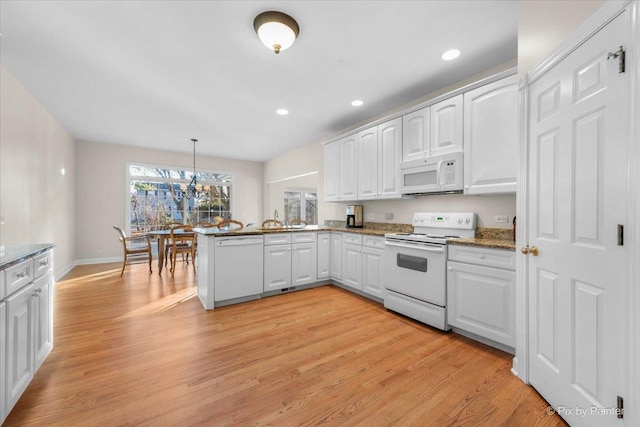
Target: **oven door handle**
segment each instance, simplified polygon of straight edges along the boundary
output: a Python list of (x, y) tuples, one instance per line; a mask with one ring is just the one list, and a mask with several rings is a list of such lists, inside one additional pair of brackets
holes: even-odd
[(444, 253), (445, 251), (444, 246), (426, 246), (418, 244), (417, 245), (397, 243), (395, 242), (385, 241), (385, 245), (388, 246), (409, 249), (413, 249), (422, 251), (431, 252)]

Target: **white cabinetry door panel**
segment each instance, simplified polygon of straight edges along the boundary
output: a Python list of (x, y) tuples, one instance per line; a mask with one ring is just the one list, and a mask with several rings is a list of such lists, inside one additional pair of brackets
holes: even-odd
[(34, 347), (35, 360), (34, 373), (39, 368), (51, 351), (53, 346), (52, 336), (53, 332), (52, 327), (52, 293), (53, 277), (52, 273), (48, 273), (36, 280), (34, 284), (36, 294), (33, 298), (34, 308), (34, 335), (35, 349)]
[(317, 244), (315, 243), (307, 243), (293, 244), (291, 250), (291, 263), (292, 267), (291, 274), (291, 278), (292, 286), (297, 286), (312, 283), (317, 281)]
[(357, 168), (356, 145), (356, 134), (348, 137), (344, 138), (339, 141), (340, 145), (340, 181), (339, 200), (345, 201), (352, 200), (357, 200)]
[(362, 250), (362, 281), (363, 291), (371, 295), (381, 298), (383, 298), (383, 287), (381, 282), (382, 262), (384, 250), (380, 249), (375, 249), (364, 247)]
[(34, 285), (30, 284), (11, 296), (7, 300), (7, 370), (7, 389), (7, 411), (11, 410), (34, 376), (34, 339), (33, 335), (34, 329), (33, 324), (34, 320), (32, 298), (34, 294)]
[(355, 289), (362, 290), (362, 246), (344, 244), (342, 250), (342, 265), (343, 269), (342, 274), (342, 283)]
[(334, 141), (336, 142), (329, 143), (324, 146), (324, 173), (325, 201), (338, 201), (340, 193), (340, 141)]
[(331, 272), (330, 276), (334, 279), (338, 280), (342, 280), (342, 247), (343, 233), (331, 233), (331, 248), (330, 250), (331, 260), (330, 264)]
[(376, 199), (378, 191), (377, 185), (378, 181), (378, 138), (377, 127), (373, 127), (362, 131), (357, 134), (357, 160), (358, 164), (357, 168), (358, 174), (357, 184), (358, 188), (358, 200)]
[(514, 75), (468, 92), (464, 94), (464, 189), (466, 194), (483, 194), (516, 193), (516, 177), (518, 130), (518, 87), (517, 76)]
[(430, 120), (430, 112), (428, 107), (408, 114), (403, 116), (402, 129), (403, 134), (402, 147), (402, 162), (425, 158), (428, 154), (430, 132), (429, 128)]
[[(6, 382), (6, 355), (7, 351), (6, 330), (6, 302), (0, 302), (0, 425), (2, 424), (7, 414), (6, 403), (6, 392), (5, 388)], [(0, 272), (0, 274), (4, 274), (4, 272)]]
[(402, 160), (402, 118), (398, 118), (388, 122), (378, 125), (378, 183), (377, 187), (378, 195), (378, 199), (382, 199), (397, 198), (401, 197), (400, 186), (400, 164)]
[(451, 98), (430, 106), (430, 127), (429, 150), (429, 155), (439, 155), (453, 152), (462, 151), (463, 141), (463, 94)]
[(331, 233), (318, 233), (317, 240), (318, 250), (317, 263), (317, 278), (318, 280), (330, 278), (331, 274)]
[(291, 286), (291, 244), (287, 245), (264, 246), (264, 290), (265, 292), (287, 288)]
[(514, 306), (515, 272), (504, 270), (449, 261), (448, 266), (448, 323), (452, 326), (474, 333), (510, 347), (515, 347), (515, 313)]

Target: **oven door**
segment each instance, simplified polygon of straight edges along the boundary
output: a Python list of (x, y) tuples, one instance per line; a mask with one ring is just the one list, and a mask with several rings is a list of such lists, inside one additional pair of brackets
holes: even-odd
[(386, 248), (384, 256), (383, 269), (383, 283), (386, 289), (439, 306), (445, 307), (446, 299), (446, 245), (408, 242), (401, 242), (393, 240), (386, 240), (385, 244)]

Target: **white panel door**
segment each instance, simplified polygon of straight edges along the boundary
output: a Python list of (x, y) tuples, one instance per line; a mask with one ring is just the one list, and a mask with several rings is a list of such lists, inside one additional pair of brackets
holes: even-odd
[(428, 107), (403, 116), (402, 130), (403, 134), (402, 147), (402, 161), (409, 161), (417, 159), (422, 159), (428, 155), (429, 145), (429, 121), (430, 119)]
[(33, 324), (34, 320), (32, 298), (35, 293), (33, 285), (28, 285), (7, 299), (7, 322), (6, 391), (7, 412), (11, 410), (34, 376), (34, 353)]
[(363, 247), (362, 252), (362, 285), (363, 291), (371, 295), (381, 298), (383, 298), (383, 289), (381, 276), (382, 272), (382, 261), (384, 253), (384, 250), (380, 249), (375, 249)]
[(401, 198), (400, 185), (400, 165), (402, 154), (402, 118), (398, 118), (388, 122), (378, 125), (378, 183), (377, 187), (378, 191), (378, 199)]
[(628, 43), (625, 37), (625, 15), (620, 15), (530, 87), (529, 183), (529, 212), (528, 246), (539, 248), (539, 256), (528, 255), (530, 379), (531, 383), (553, 406), (574, 409), (572, 414), (560, 409), (558, 413), (573, 426), (615, 426), (624, 424), (615, 415), (577, 414), (576, 408), (616, 408), (616, 396), (624, 396), (626, 389), (624, 324), (626, 303), (623, 290), (627, 251), (617, 243), (617, 226), (625, 222), (626, 157), (626, 125), (629, 74), (618, 73), (618, 60), (607, 60), (607, 54)]
[(6, 350), (7, 346), (6, 337), (6, 303), (1, 301), (0, 306), (0, 342), (1, 346), (0, 353), (0, 425), (2, 424), (7, 414), (6, 409), (6, 392), (5, 388), (6, 380), (5, 373), (6, 375)]
[(291, 245), (274, 245), (272, 246), (264, 246), (264, 290), (265, 292), (287, 288), (291, 286)]
[(376, 199), (378, 191), (377, 185), (378, 183), (378, 136), (377, 127), (373, 127), (362, 131), (357, 134), (357, 141), (356, 150), (358, 178), (357, 180), (358, 194), (358, 200)]
[(40, 366), (52, 350), (52, 318), (51, 314), (52, 304), (52, 293), (53, 275), (50, 272), (35, 281), (35, 287), (36, 295), (33, 299), (34, 307), (34, 337), (35, 346), (34, 348), (35, 360), (34, 373)]
[(516, 177), (518, 130), (518, 77), (514, 75), (468, 92), (464, 94), (464, 194), (486, 194), (515, 193), (517, 184)]
[(331, 272), (331, 233), (317, 233), (317, 280), (330, 278)]
[(340, 175), (339, 196), (339, 200), (344, 201), (353, 200), (357, 200), (357, 173), (356, 140), (356, 135), (352, 135), (340, 140)]
[(334, 279), (339, 280), (343, 279), (342, 278), (342, 233), (331, 233), (331, 247), (330, 252), (331, 260), (330, 264), (331, 272), (330, 276)]
[(334, 141), (336, 142), (329, 143), (324, 146), (324, 171), (325, 201), (339, 201), (340, 181), (340, 141)]
[(462, 151), (463, 147), (463, 95), (461, 94), (451, 98), (430, 106), (430, 125), (429, 154), (430, 156)]
[(342, 264), (343, 268), (342, 275), (342, 283), (355, 289), (362, 290), (362, 246), (344, 244), (342, 251)]
[(293, 244), (291, 250), (291, 274), (292, 286), (297, 286), (312, 283), (317, 281), (317, 242), (311, 243)]

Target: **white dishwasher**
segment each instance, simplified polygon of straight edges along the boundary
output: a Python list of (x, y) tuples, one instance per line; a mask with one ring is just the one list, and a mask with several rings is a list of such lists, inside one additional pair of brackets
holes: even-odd
[(263, 288), (263, 235), (257, 236), (240, 236), (216, 237), (214, 253), (215, 262), (214, 275), (214, 301), (223, 301), (262, 294)]

